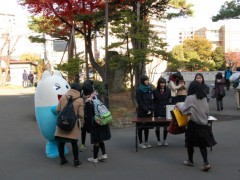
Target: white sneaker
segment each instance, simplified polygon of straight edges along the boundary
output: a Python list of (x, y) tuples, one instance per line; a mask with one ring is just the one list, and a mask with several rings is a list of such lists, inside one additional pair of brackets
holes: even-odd
[(90, 162), (98, 163), (98, 159), (94, 159), (93, 157), (86, 159)]
[(168, 146), (168, 143), (165, 141), (163, 141), (162, 145), (164, 146)]
[(142, 143), (138, 145), (139, 148), (146, 149), (148, 147), (143, 143)]
[(148, 148), (151, 148), (152, 146), (153, 145), (146, 143), (148, 142), (145, 142), (145, 146)]
[(100, 161), (106, 160), (108, 158), (107, 155), (108, 154), (106, 154), (99, 156), (97, 159)]
[(157, 146), (162, 146), (162, 145), (161, 141), (157, 141)]

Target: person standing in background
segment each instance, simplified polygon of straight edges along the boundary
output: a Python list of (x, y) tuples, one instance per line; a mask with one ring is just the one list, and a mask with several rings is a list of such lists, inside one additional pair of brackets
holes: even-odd
[[(237, 110), (240, 110), (240, 82), (237, 87), (235, 89), (235, 95), (237, 107)], [(240, 67), (237, 67), (237, 72), (233, 73), (231, 77), (229, 78), (230, 82), (233, 82), (238, 79), (239, 82), (240, 76)]]
[(199, 83), (203, 85), (203, 89), (205, 94), (207, 98), (208, 103), (210, 99), (210, 91), (209, 86), (205, 84), (205, 81), (202, 73), (197, 73), (195, 76), (194, 80), (199, 82)]
[(230, 78), (232, 74), (232, 70), (231, 72), (230, 67), (227, 67), (227, 70), (225, 70), (225, 74), (224, 77), (226, 85), (226, 90), (229, 90), (230, 86), (230, 82), (229, 78)]
[[(137, 88), (136, 93), (136, 98), (138, 106), (137, 109), (137, 117), (143, 118), (144, 117), (152, 117), (153, 115), (153, 93), (151, 88), (149, 84), (149, 80), (148, 76), (144, 75), (143, 74), (140, 78), (140, 86)], [(149, 133), (149, 128), (147, 127), (143, 127), (146, 126), (141, 123), (138, 123), (137, 126), (141, 126), (138, 131), (139, 145), (140, 148), (148, 148), (153, 147), (146, 141), (148, 141)], [(144, 144), (142, 138), (142, 133), (144, 131), (145, 140)]]
[(187, 88), (186, 88), (184, 79), (182, 75), (180, 75), (176, 83), (176, 85), (182, 85), (177, 91), (176, 98), (178, 103), (179, 102), (184, 102), (186, 98), (187, 94)]
[(215, 90), (216, 101), (217, 107), (217, 111), (219, 111), (223, 110), (223, 99), (225, 95), (225, 91), (224, 87), (225, 85), (225, 81), (223, 77), (221, 72), (219, 72), (216, 74), (215, 83), (215, 88), (214, 86)]
[(29, 86), (32, 87), (33, 86), (34, 76), (32, 72), (30, 70), (29, 76), (28, 74)]
[[(168, 105), (171, 97), (171, 93), (166, 84), (166, 80), (162, 77), (158, 78), (157, 87), (153, 92), (154, 102), (154, 117), (159, 118), (164, 117), (165, 119), (166, 115), (166, 105)], [(161, 143), (160, 136), (160, 127), (158, 127), (155, 129), (155, 133), (157, 138), (157, 145), (160, 146), (168, 146), (168, 143), (166, 142), (167, 134), (168, 134), (167, 127), (169, 125), (167, 125), (163, 127), (163, 143)]]
[(179, 73), (181, 72), (179, 72), (172, 74), (169, 78), (169, 88), (171, 92), (171, 104), (175, 105), (177, 102), (177, 96), (176, 98), (177, 94), (177, 90), (182, 87), (182, 84), (177, 85), (178, 80), (181, 74)]
[(24, 71), (22, 75), (22, 85), (25, 89), (27, 87), (28, 83), (28, 73), (27, 75), (25, 68)]

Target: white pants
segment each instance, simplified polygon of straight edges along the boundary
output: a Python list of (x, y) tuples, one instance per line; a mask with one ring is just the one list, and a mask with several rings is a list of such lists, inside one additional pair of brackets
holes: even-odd
[(238, 107), (240, 110), (240, 89), (236, 89), (235, 92), (235, 96), (237, 105), (237, 109)]

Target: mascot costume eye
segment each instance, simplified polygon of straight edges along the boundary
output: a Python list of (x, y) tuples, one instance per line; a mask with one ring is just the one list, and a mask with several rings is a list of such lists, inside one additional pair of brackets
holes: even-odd
[[(56, 119), (57, 121), (56, 107), (61, 96), (65, 94), (70, 88), (70, 86), (66, 80), (64, 79), (59, 71), (54, 71), (53, 75), (48, 71), (44, 71), (44, 72), (41, 79), (38, 83), (35, 94), (35, 113), (38, 125), (40, 130), (42, 134), (46, 139), (47, 140), (46, 147), (46, 153), (47, 157), (51, 158), (55, 158), (59, 156), (58, 149), (58, 145), (56, 141), (54, 136), (56, 128)], [(67, 153), (67, 150), (65, 146), (65, 153)]]

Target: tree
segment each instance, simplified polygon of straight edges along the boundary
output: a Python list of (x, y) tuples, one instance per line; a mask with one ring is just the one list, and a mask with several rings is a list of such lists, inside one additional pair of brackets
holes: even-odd
[(231, 19), (238, 19), (240, 16), (240, 7), (239, 2), (238, 4), (236, 0), (233, 0), (229, 2), (227, 1), (222, 5), (220, 10), (219, 11), (217, 15), (213, 16), (212, 17), (212, 21), (215, 22), (220, 20)]
[[(102, 28), (104, 27), (104, 13), (105, 0), (74, 0), (76, 1), (68, 0), (64, 1), (60, 0), (20, 0), (21, 5), (26, 6), (29, 12), (35, 15), (41, 15), (46, 19), (50, 19), (55, 26), (56, 27), (61, 24), (65, 25), (67, 31), (70, 31), (70, 29), (74, 28), (75, 32), (83, 35), (86, 43), (86, 50), (90, 61), (92, 66), (100, 75), (104, 81), (104, 68), (94, 59), (91, 41), (96, 31), (102, 32)], [(135, 82), (138, 82), (139, 77), (143, 70), (145, 65), (146, 54), (140, 54), (145, 52), (144, 51), (138, 52), (139, 49), (146, 49), (149, 43), (148, 38), (144, 37), (143, 34), (147, 34), (142, 31), (148, 25), (147, 20), (154, 14), (160, 17), (164, 16), (165, 11), (168, 7), (168, 4), (172, 1), (168, 0), (159, 1), (157, 0), (135, 0), (131, 1), (127, 0), (112, 0), (109, 4), (109, 16), (110, 22), (119, 18), (119, 12), (126, 11), (131, 11), (134, 15), (134, 19), (130, 25), (133, 27), (131, 39), (134, 51), (134, 57), (135, 61), (138, 61), (138, 65), (135, 68)], [(186, 4), (186, 0), (176, 0), (173, 2), (178, 2), (179, 6)], [(189, 7), (185, 5), (182, 10), (188, 13), (192, 12), (185, 10)], [(141, 2), (141, 8), (137, 7), (137, 2)], [(145, 24), (146, 26), (141, 26), (141, 24)], [(182, 15), (180, 12), (177, 14)], [(138, 9), (141, 11), (138, 13)]]
[(235, 52), (229, 51), (224, 55), (226, 56), (226, 60), (229, 66), (231, 66), (234, 70), (235, 68), (240, 66), (240, 54), (239, 52)]
[(196, 36), (195, 35), (192, 39), (188, 39), (184, 40), (183, 45), (184, 51), (194, 51), (198, 54), (201, 61), (206, 61), (210, 59), (211, 58), (212, 48), (212, 43), (205, 38), (200, 37)]
[(212, 53), (212, 60), (214, 61), (215, 65), (214, 69), (212, 70), (224, 70), (226, 68), (226, 64), (225, 57), (224, 53), (221, 47), (217, 47)]
[(38, 54), (30, 53), (25, 53), (21, 55), (20, 58), (21, 61), (27, 61), (25, 60), (30, 61), (34, 63), (37, 63), (40, 58), (41, 60), (41, 58)]
[[(33, 15), (38, 16), (42, 16), (39, 22), (35, 21), (39, 27), (37, 27), (40, 31), (50, 35), (57, 35), (58, 38), (61, 33), (68, 32), (68, 37), (70, 37), (70, 33), (74, 29), (75, 34), (81, 34), (84, 38), (86, 42), (86, 50), (89, 55), (89, 57), (92, 67), (98, 71), (98, 72), (104, 81), (104, 70), (95, 60), (93, 55), (92, 46), (92, 42), (91, 42), (95, 28), (99, 28), (103, 26), (103, 23), (99, 23), (98, 20), (103, 22), (104, 16), (104, 10), (105, 0), (74, 0), (76, 1), (68, 0), (64, 1), (60, 0), (19, 0), (21, 5), (27, 7), (28, 11)], [(48, 22), (44, 24), (51, 24), (54, 26), (46, 26), (50, 28), (42, 28), (41, 22), (44, 22), (47, 18)], [(102, 26), (98, 25), (101, 24)]]
[(171, 68), (172, 69), (182, 71), (180, 70), (185, 70), (186, 59), (185, 59), (183, 46), (181, 45), (177, 45), (172, 49), (171, 53), (174, 59), (173, 62), (174, 60), (177, 62), (173, 63), (170, 64)]
[[(219, 67), (221, 63), (221, 66), (224, 60), (225, 59), (220, 59), (220, 55), (222, 55), (222, 51), (219, 51), (222, 49), (217, 49), (216, 51), (212, 51), (212, 46), (211, 42), (204, 38), (201, 38), (196, 36), (193, 38), (184, 40), (183, 44), (175, 46), (172, 51), (171, 54), (173, 58), (170, 59), (169, 68), (172, 70), (177, 71), (175, 70), (182, 71), (181, 70), (185, 71), (186, 70), (190, 71), (201, 70), (212, 70)], [(213, 57), (212, 53), (215, 52)], [(219, 56), (215, 56), (217, 55), (216, 52)], [(217, 66), (215, 67), (216, 62)], [(214, 57), (215, 59), (212, 58)]]
[[(5, 85), (9, 72), (9, 68), (11, 55), (15, 50), (15, 47), (17, 43), (20, 38), (20, 36), (12, 36), (11, 32), (3, 35), (3, 43), (1, 44), (0, 51), (0, 60), (4, 60), (5, 64), (6, 64), (6, 68), (4, 69), (2, 68), (1, 61), (0, 62), (0, 86)], [(3, 76), (3, 70), (5, 74), (4, 78)]]
[(68, 62), (61, 64), (57, 65), (57, 69), (62, 71), (67, 74), (68, 74), (68, 77), (70, 77), (70, 82), (78, 82), (79, 80), (79, 75), (78, 77), (79, 71), (79, 66), (84, 63), (84, 59), (83, 58), (75, 57), (77, 58), (69, 59)]

